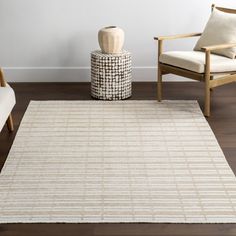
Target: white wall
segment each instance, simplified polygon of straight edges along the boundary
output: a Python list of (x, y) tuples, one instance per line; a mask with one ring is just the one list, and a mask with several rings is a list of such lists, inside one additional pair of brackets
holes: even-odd
[[(125, 48), (133, 53), (134, 80), (138, 81), (141, 80), (146, 81), (155, 80), (156, 47), (152, 36), (192, 32), (201, 32), (209, 16), (212, 0), (98, 0), (0, 0), (0, 64), (5, 70), (9, 81), (89, 81), (90, 51), (94, 50), (98, 48), (97, 37), (97, 31), (104, 26), (113, 25), (117, 25), (123, 28), (126, 33)], [(175, 49), (191, 49), (195, 41), (189, 40), (179, 40), (175, 42), (168, 42), (166, 46), (166, 50)], [(232, 7), (236, 8), (236, 4), (235, 0), (215, 0), (216, 4), (228, 7)]]

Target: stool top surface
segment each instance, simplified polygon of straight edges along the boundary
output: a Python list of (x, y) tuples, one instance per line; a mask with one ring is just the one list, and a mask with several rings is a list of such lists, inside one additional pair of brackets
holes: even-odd
[(103, 51), (99, 50), (94, 50), (96, 51), (92, 51), (91, 54), (94, 55), (104, 57), (118, 57), (126, 55), (130, 55), (132, 54), (128, 51), (124, 50), (123, 49), (121, 53), (115, 54), (106, 54), (101, 52)]

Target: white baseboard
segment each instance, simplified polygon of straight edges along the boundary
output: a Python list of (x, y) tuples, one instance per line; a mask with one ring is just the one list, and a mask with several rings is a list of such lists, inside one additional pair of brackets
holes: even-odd
[[(30, 67), (31, 68), (23, 67), (3, 67), (7, 81), (10, 82), (90, 82), (90, 68), (88, 67), (42, 67), (38, 68), (38, 67), (34, 68)], [(134, 67), (132, 73), (133, 81), (140, 82), (147, 82), (156, 81), (156, 67)], [(178, 77), (173, 75), (164, 76), (164, 81), (192, 81), (182, 77)]]

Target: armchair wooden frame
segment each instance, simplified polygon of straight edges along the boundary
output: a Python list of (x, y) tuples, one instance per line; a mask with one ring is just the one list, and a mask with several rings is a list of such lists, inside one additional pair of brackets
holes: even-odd
[[(212, 46), (204, 47), (202, 49), (205, 53), (205, 69), (204, 73), (199, 73), (188, 70), (170, 65), (166, 64), (160, 62), (160, 57), (163, 52), (163, 42), (166, 40), (171, 40), (185, 38), (197, 37), (202, 35), (202, 33), (193, 33), (189, 34), (185, 34), (170, 36), (162, 36), (153, 38), (158, 42), (158, 55), (157, 88), (157, 93), (158, 91), (157, 98), (160, 103), (162, 99), (162, 76), (166, 74), (173, 74), (189, 78), (198, 81), (205, 82), (205, 100), (204, 115), (209, 118), (210, 114), (210, 102), (211, 90), (216, 87), (224, 85), (229, 83), (236, 82), (236, 71), (228, 72), (224, 72), (224, 71), (216, 73), (211, 73), (211, 61), (210, 59), (212, 51), (222, 49), (236, 47), (236, 43), (216, 45)], [(229, 13), (236, 14), (236, 9), (231, 9), (219, 7), (215, 7), (219, 10)], [(222, 77), (213, 80), (214, 75), (222, 75)], [(212, 5), (212, 9), (214, 9), (215, 5)]]
[[(10, 114), (6, 122), (9, 132), (13, 132), (14, 130), (14, 126), (13, 121), (12, 114)], [(1, 68), (0, 70), (0, 87), (6, 87), (7, 85), (7, 84), (4, 78), (3, 70)]]

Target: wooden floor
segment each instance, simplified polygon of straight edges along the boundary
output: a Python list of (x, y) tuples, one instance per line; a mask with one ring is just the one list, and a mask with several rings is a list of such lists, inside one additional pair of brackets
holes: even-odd
[[(145, 236), (153, 235), (158, 236), (223, 236), (233, 235), (236, 236), (236, 224), (2, 224), (0, 227), (0, 236), (52, 236), (56, 235), (61, 236), (80, 236), (94, 235), (101, 236), (103, 235), (110, 236), (132, 235)], [(15, 124), (15, 132), (10, 135), (5, 127), (0, 135), (0, 170), (4, 164), (23, 115), (30, 100), (90, 100), (90, 85), (87, 83), (17, 83), (12, 85), (16, 93), (17, 103), (13, 113)], [(208, 120), (219, 142), (232, 169), (236, 174), (236, 83), (213, 90), (212, 98), (212, 116)], [(175, 83), (164, 83), (164, 95), (165, 99), (194, 100), (198, 100), (202, 108), (203, 100), (203, 84), (187, 82)], [(132, 99), (139, 100), (148, 100), (156, 98), (156, 83), (134, 83), (133, 88), (133, 95)]]

